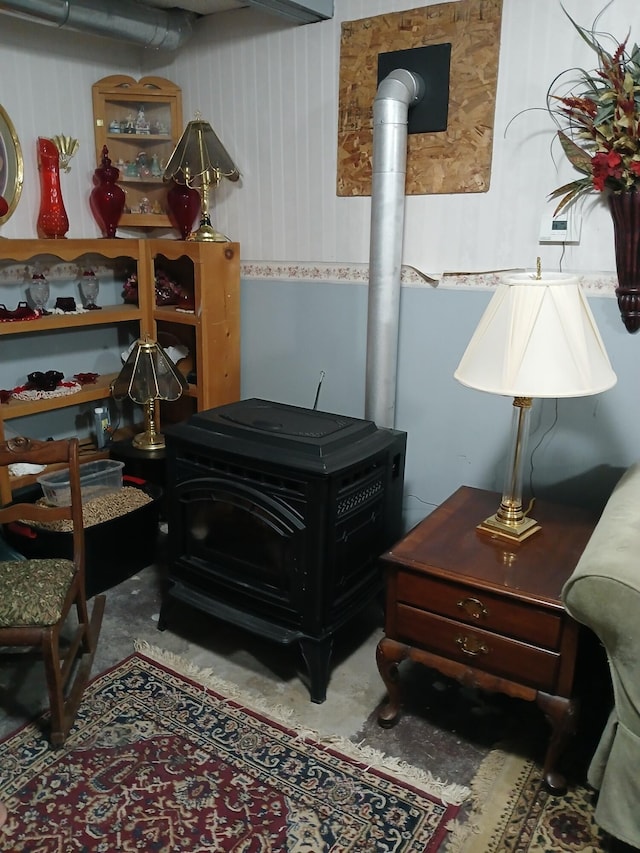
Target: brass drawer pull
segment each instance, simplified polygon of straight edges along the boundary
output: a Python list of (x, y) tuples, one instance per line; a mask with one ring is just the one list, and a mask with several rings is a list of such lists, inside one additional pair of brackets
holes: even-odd
[(459, 636), (454, 640), (463, 653), (472, 656), (477, 656), (483, 654), (488, 654), (489, 650), (483, 641), (475, 637)]
[(488, 611), (481, 601), (475, 598), (470, 597), (458, 601), (457, 606), (463, 610), (470, 617), (477, 620), (481, 618), (486, 618), (488, 615)]

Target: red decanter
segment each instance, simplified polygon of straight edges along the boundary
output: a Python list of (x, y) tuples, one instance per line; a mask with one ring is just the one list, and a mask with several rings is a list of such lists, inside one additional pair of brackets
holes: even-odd
[(111, 161), (108, 156), (108, 147), (103, 145), (101, 165), (95, 170), (93, 180), (95, 185), (90, 195), (90, 205), (92, 213), (105, 238), (115, 238), (116, 230), (125, 205), (125, 194), (123, 190), (116, 182), (119, 176), (119, 170), (111, 165)]

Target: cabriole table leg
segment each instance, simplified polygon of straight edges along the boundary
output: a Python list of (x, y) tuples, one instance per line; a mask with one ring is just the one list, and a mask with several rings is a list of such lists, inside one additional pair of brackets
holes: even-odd
[(563, 697), (550, 695), (539, 691), (536, 697), (536, 703), (543, 713), (551, 727), (551, 734), (544, 761), (543, 774), (546, 783), (551, 792), (555, 794), (564, 794), (567, 787), (565, 776), (556, 769), (556, 762), (564, 750), (568, 738), (575, 735), (577, 715), (577, 702)]
[(385, 637), (379, 641), (376, 651), (376, 661), (380, 675), (387, 689), (388, 694), (385, 700), (380, 706), (378, 712), (378, 724), (383, 727), (392, 727), (397, 721), (402, 703), (398, 668), (400, 663), (409, 656), (409, 646)]

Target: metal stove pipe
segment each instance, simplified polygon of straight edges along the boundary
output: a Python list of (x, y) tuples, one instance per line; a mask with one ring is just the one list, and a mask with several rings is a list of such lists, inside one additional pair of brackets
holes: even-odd
[(378, 427), (394, 428), (395, 408), (402, 252), (403, 244), (408, 109), (423, 98), (426, 84), (418, 74), (402, 69), (395, 69), (379, 84), (373, 107), (373, 147), (367, 341), (365, 401), (365, 418), (374, 421)]

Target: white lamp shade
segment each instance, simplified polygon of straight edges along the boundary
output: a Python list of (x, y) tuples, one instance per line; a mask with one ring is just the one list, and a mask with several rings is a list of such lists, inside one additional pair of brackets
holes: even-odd
[(535, 274), (523, 273), (508, 276), (499, 284), (453, 376), (464, 385), (487, 392), (511, 396), (553, 398), (583, 396), (600, 393), (612, 387), (617, 381), (590, 308), (576, 277), (569, 274), (555, 273), (536, 278)]

